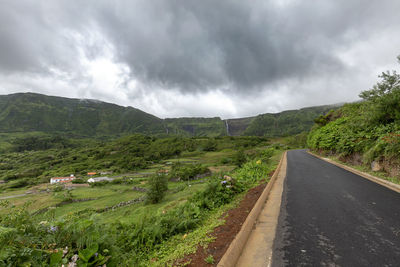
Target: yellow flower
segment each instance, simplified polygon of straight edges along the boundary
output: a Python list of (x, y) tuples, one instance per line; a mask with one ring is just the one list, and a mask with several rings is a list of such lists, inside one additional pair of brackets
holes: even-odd
[(257, 164), (261, 164), (261, 160), (259, 160), (255, 163)]

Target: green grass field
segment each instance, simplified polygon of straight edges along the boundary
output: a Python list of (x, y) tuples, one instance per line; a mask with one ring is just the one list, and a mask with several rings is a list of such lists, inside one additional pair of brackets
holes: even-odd
[[(83, 184), (70, 185), (64, 188), (46, 183), (31, 183), (20, 188), (13, 188), (5, 184), (0, 189), (0, 198), (14, 196), (0, 201), (0, 232), (4, 230), (3, 225), (10, 227), (6, 222), (14, 220), (13, 225), (30, 223), (36, 230), (30, 234), (37, 237), (30, 242), (36, 242), (41, 238), (52, 240), (52, 234), (47, 230), (43, 233), (40, 229), (54, 225), (65, 228), (67, 239), (62, 246), (73, 246), (75, 253), (89, 247), (93, 239), (104, 249), (111, 251), (112, 260), (107, 262), (107, 266), (117, 266), (121, 264), (140, 266), (164, 266), (185, 255), (194, 251), (198, 243), (206, 243), (211, 241), (209, 234), (217, 226), (223, 223), (221, 216), (226, 210), (235, 206), (248, 190), (266, 176), (279, 160), (283, 150), (260, 139), (237, 139), (223, 138), (213, 151), (206, 151), (201, 148), (208, 139), (197, 141), (200, 149), (185, 150), (178, 154), (152, 161), (148, 160), (145, 167), (132, 169), (125, 172), (116, 172), (107, 176), (114, 178), (114, 182), (91, 186)], [(146, 201), (147, 193), (137, 190), (149, 190), (152, 177), (156, 177), (159, 170), (168, 170), (168, 189), (160, 203), (152, 204)], [(40, 252), (39, 260), (49, 261), (52, 245), (61, 246), (61, 241), (53, 240), (27, 246), (40, 246), (47, 249)], [(34, 163), (37, 156), (44, 157), (55, 152), (51, 149), (47, 151), (28, 151), (20, 154)], [(173, 179), (175, 170), (189, 172), (196, 170), (202, 171), (197, 178), (181, 179)], [(221, 183), (224, 175), (229, 175), (238, 181), (233, 189), (227, 188)], [(51, 172), (68, 170), (76, 164), (70, 154), (64, 164)], [(96, 157), (102, 163), (104, 155), (99, 156), (95, 149), (87, 153), (89, 163), (96, 165)], [(14, 152), (4, 158), (9, 160), (7, 164), (18, 164), (12, 162), (13, 158), (18, 159), (18, 154)], [(81, 171), (80, 177), (87, 180), (86, 171), (96, 170), (89, 166), (85, 171)], [(17, 255), (25, 243), (14, 243)], [(239, 164), (236, 159), (239, 151), (245, 161)], [(110, 145), (108, 154), (112, 156), (117, 148)], [(266, 160), (261, 165), (255, 162), (265, 156)], [(8, 184), (18, 183), (19, 179), (9, 180)], [(192, 144), (183, 138), (184, 146)], [(31, 260), (35, 260), (36, 254), (31, 254)], [(129, 240), (123, 241), (125, 236), (129, 236)], [(76, 157), (86, 158), (75, 153)], [(104, 229), (104, 234), (99, 230), (93, 229)], [(77, 231), (84, 231), (76, 236)], [(40, 181), (46, 180), (41, 176)], [(25, 236), (24, 230), (20, 233)], [(126, 205), (128, 201), (134, 201)], [(158, 260), (148, 261), (154, 258)]]
[[(60, 217), (65, 214), (77, 212), (87, 209), (99, 209), (115, 205), (121, 202), (137, 198), (145, 194), (141, 192), (132, 191), (132, 186), (138, 186), (143, 188), (147, 187), (146, 182), (148, 177), (154, 174), (160, 169), (170, 169), (171, 163), (178, 162), (185, 164), (190, 164), (199, 163), (209, 167), (212, 173), (229, 172), (233, 170), (236, 166), (229, 164), (222, 164), (220, 159), (233, 157), (236, 151), (232, 149), (223, 149), (222, 151), (208, 152), (201, 151), (185, 152), (179, 157), (172, 158), (164, 160), (160, 163), (151, 164), (148, 168), (131, 173), (117, 175), (118, 178), (122, 177), (134, 179), (132, 185), (124, 185), (118, 184), (99, 187), (80, 187), (70, 190), (73, 200), (90, 198), (94, 200), (70, 203), (56, 208), (56, 216)], [(43, 190), (49, 186), (45, 184), (31, 188), (13, 189), (7, 190), (0, 193), (0, 198), (10, 196), (23, 194), (29, 191), (33, 191), (33, 193), (18, 197), (6, 199), (12, 204), (16, 206), (21, 206), (29, 202), (29, 210), (33, 212), (59, 204), (64, 201), (64, 191), (60, 192), (34, 192), (39, 188)], [(171, 192), (177, 187), (186, 186), (185, 190), (172, 194), (168, 194), (164, 202), (169, 203), (164, 205), (174, 206), (204, 187), (204, 183), (189, 186), (192, 182), (170, 182), (168, 186)], [(121, 208), (110, 214), (101, 215), (108, 221), (123, 217), (123, 221), (139, 218), (144, 214), (148, 213), (148, 207), (139, 204)], [(4, 214), (8, 210), (0, 208), (0, 214)], [(163, 204), (159, 207), (156, 205), (154, 209), (163, 209)], [(272, 159), (275, 161), (275, 156), (279, 158), (279, 154), (275, 154)], [(260, 147), (255, 150), (261, 150), (265, 148)], [(254, 148), (247, 151), (254, 152)]]
[[(142, 196), (144, 193), (133, 191), (131, 187), (136, 186), (146, 188), (147, 177), (155, 173), (160, 169), (170, 169), (170, 162), (179, 162), (186, 164), (200, 163), (210, 167), (210, 170), (215, 173), (234, 170), (235, 166), (221, 165), (221, 158), (234, 156), (235, 151), (227, 149), (217, 152), (200, 152), (183, 154), (182, 157), (169, 159), (165, 160), (161, 163), (150, 165), (148, 168), (132, 173), (117, 175), (120, 177), (132, 178), (134, 181), (132, 185), (110, 185), (99, 187), (80, 187), (70, 190), (73, 199), (96, 198), (93, 200), (67, 204), (56, 208), (56, 215), (61, 216), (64, 214), (76, 212), (86, 209), (98, 209), (107, 207)], [(7, 199), (12, 205), (21, 206), (27, 202), (31, 202), (28, 209), (32, 212), (59, 204), (64, 200), (63, 196), (64, 192), (46, 192), (42, 193), (34, 193), (19, 197)], [(166, 201), (172, 205), (181, 201), (204, 187), (204, 184), (196, 184), (189, 187), (190, 182), (169, 182), (169, 190), (182, 186), (187, 186), (186, 189), (174, 194), (167, 194)], [(3, 197), (23, 194), (31, 189), (29, 188), (16, 189), (0, 193), (0, 198)], [(123, 213), (127, 212), (130, 213), (138, 207), (140, 213), (140, 204), (133, 207), (129, 207), (121, 208)], [(4, 214), (8, 210), (0, 208), (0, 214)], [(44, 188), (48, 185), (44, 184), (39, 187)], [(112, 220), (116, 218), (114, 215), (111, 215)], [(132, 217), (141, 217), (136, 214)], [(117, 217), (125, 217), (125, 215)]]

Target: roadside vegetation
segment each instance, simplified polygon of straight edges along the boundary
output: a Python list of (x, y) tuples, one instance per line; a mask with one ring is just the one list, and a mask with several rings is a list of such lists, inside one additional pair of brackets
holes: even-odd
[(367, 166), (375, 171), (385, 171), (390, 178), (389, 180), (399, 183), (400, 179), (400, 79), (400, 75), (395, 71), (388, 71), (380, 74), (380, 80), (372, 89), (364, 91), (359, 95), (363, 100), (362, 102), (347, 104), (338, 110), (329, 112), (327, 115), (321, 116), (315, 120), (316, 124), (312, 130), (308, 137), (308, 146), (312, 149), (330, 155), (335, 155), (343, 161), (356, 165), (362, 165)]
[[(60, 266), (74, 263), (78, 266), (164, 266), (189, 253), (195, 251), (197, 244), (211, 242), (208, 234), (217, 226), (223, 223), (221, 216), (227, 209), (232, 208), (249, 189), (264, 181), (275, 167), (282, 152), (287, 147), (272, 143), (265, 138), (255, 137), (175, 138), (158, 138), (140, 135), (130, 135), (112, 141), (45, 136), (35, 136), (38, 143), (29, 136), (25, 139), (21, 136), (11, 142), (6, 151), (0, 154), (0, 176), (4, 181), (0, 186), (0, 199), (11, 195), (11, 198), (0, 200), (0, 265), (11, 266)], [(47, 184), (52, 176), (67, 176), (74, 173), (79, 182), (65, 186)], [(105, 173), (115, 180), (87, 185), (88, 172)]]

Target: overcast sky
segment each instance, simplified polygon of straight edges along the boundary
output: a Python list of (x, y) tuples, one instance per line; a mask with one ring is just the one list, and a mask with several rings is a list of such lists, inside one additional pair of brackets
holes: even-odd
[(245, 1), (205, 0), (138, 0), (114, 1), (90, 0), (80, 1), (0, 0), (0, 94), (20, 92), (33, 92), (68, 97), (97, 99), (122, 105), (136, 107), (160, 117), (203, 116), (219, 116), (223, 118), (241, 117), (309, 106), (352, 101), (357, 100), (359, 92), (370, 88), (376, 81), (379, 73), (386, 70), (399, 69), (396, 58), (400, 53), (400, 0), (332, 0), (328, 1), (282, 0)]

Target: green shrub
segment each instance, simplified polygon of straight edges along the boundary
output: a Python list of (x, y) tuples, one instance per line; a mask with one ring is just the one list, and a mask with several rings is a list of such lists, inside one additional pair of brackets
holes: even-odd
[[(74, 254), (80, 254), (88, 256), (87, 250), (97, 246), (99, 252), (112, 247), (114, 242), (110, 235), (107, 234), (107, 226), (102, 226), (90, 219), (84, 219), (74, 216), (68, 216), (60, 221), (53, 221), (50, 216), (46, 215), (47, 220), (38, 223), (27, 210), (28, 206), (27, 204), (21, 207), (13, 207), (2, 201), (2, 206), (8, 208), (9, 212), (7, 215), (0, 217), (0, 266), (59, 266), (67, 263)], [(89, 263), (89, 264), (79, 266), (98, 266), (90, 264), (95, 262), (98, 264), (107, 262), (108, 257), (103, 257), (98, 255), (94, 258), (90, 257), (89, 261), (85, 262), (85, 258), (80, 258), (80, 264)], [(64, 257), (62, 251), (66, 246), (69, 249)], [(13, 238), (5, 238), (12, 233)], [(118, 252), (114, 249), (114, 253)]]
[(237, 193), (236, 188), (230, 187), (229, 188), (230, 184), (226, 183), (220, 179), (216, 177), (210, 181), (207, 186), (205, 190), (195, 194), (192, 200), (195, 203), (202, 209), (211, 210), (218, 207), (231, 201), (233, 196)]
[(86, 181), (80, 178), (78, 179), (76, 179), (72, 180), (72, 183), (75, 184), (85, 184), (86, 182)]
[(207, 264), (214, 264), (214, 259), (212, 255), (210, 255), (204, 259)]
[(253, 185), (262, 179), (267, 178), (268, 178), (268, 174), (272, 171), (271, 167), (261, 159), (257, 159), (259, 160), (253, 160), (248, 162), (244, 164), (242, 168), (238, 169), (234, 175), (234, 178), (235, 176), (237, 182), (242, 184), (246, 187)]
[(108, 261), (109, 257), (110, 256), (106, 257), (104, 256), (99, 253), (99, 247), (97, 243), (95, 243), (90, 246), (84, 249), (79, 251), (79, 258), (78, 265), (81, 266), (89, 267), (94, 266), (92, 267), (100, 266), (104, 264)]
[(105, 186), (111, 184), (112, 181), (99, 181), (97, 182), (93, 182), (88, 184), (92, 187), (100, 187)]
[(8, 181), (13, 180), (19, 178), (14, 174), (7, 174), (9, 175), (5, 175), (3, 179), (4, 181)]
[(240, 167), (247, 161), (246, 156), (243, 150), (244, 149), (239, 149), (235, 154), (233, 158), (233, 163), (239, 167)]
[(132, 181), (128, 179), (115, 179), (109, 182), (112, 184), (128, 184), (132, 183)]
[(164, 197), (168, 188), (168, 178), (165, 174), (159, 173), (158, 174), (151, 176), (148, 181), (149, 185), (149, 189), (147, 192), (147, 202), (152, 203), (152, 204), (159, 203)]
[(28, 186), (29, 184), (28, 180), (24, 179), (19, 179), (21, 180), (18, 180), (14, 182), (8, 184), (8, 187), (11, 188), (20, 188)]
[(209, 138), (204, 145), (203, 150), (206, 151), (216, 151), (217, 149), (217, 141), (216, 143), (215, 139)]
[(267, 162), (265, 163), (269, 162), (270, 159), (273, 155), (274, 154), (276, 149), (279, 149), (279, 146), (278, 148), (274, 147), (269, 147), (267, 148), (262, 150), (261, 153), (260, 157), (262, 161)]
[(222, 158), (221, 160), (221, 164), (230, 164), (233, 160), (230, 158), (224, 157), (226, 158)]
[(57, 184), (53, 187), (52, 191), (55, 192), (60, 192), (64, 190), (64, 186), (60, 184)]
[(195, 179), (196, 176), (210, 172), (208, 168), (200, 164), (193, 164), (183, 165), (183, 164), (179, 162), (175, 162), (172, 166), (168, 176), (171, 178), (180, 178), (180, 179), (185, 181)]

